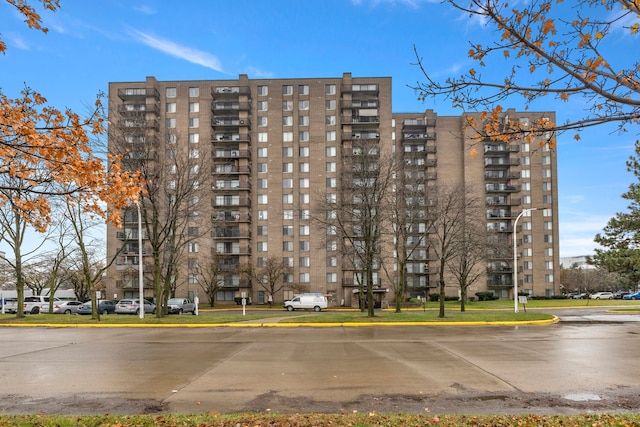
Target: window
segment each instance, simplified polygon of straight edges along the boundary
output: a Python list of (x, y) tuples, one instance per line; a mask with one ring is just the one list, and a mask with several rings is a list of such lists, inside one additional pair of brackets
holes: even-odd
[(268, 227), (266, 226), (258, 226), (257, 229), (257, 235), (260, 236), (266, 236), (268, 233)]
[(298, 94), (301, 95), (309, 95), (309, 86), (307, 85), (298, 85)]
[(528, 169), (523, 169), (521, 172), (521, 178), (530, 178), (530, 170)]
[(268, 204), (268, 195), (264, 194), (261, 194), (257, 196), (257, 203), (260, 204), (264, 205)]
[(542, 173), (543, 178), (551, 178), (551, 169), (544, 169), (543, 168)]
[(299, 134), (299, 138), (298, 136), (299, 141), (304, 142), (310, 141), (309, 140), (309, 132), (307, 131), (300, 131)]
[(261, 268), (265, 268), (267, 265), (267, 258), (263, 257), (257, 257), (256, 260), (257, 267)]
[(325, 103), (325, 109), (328, 110), (335, 110), (336, 108), (336, 100), (326, 100)]
[(551, 217), (552, 215), (552, 209), (548, 208), (544, 208), (546, 209), (543, 209), (543, 216), (547, 217)]
[(301, 209), (299, 212), (299, 219), (302, 220), (306, 220), (310, 219), (310, 210), (306, 209)]
[(310, 273), (299, 273), (299, 282), (302, 283), (309, 283), (310, 279)]
[(326, 141), (335, 141), (336, 139), (336, 131), (326, 131)]
[(267, 164), (265, 163), (258, 163), (257, 165), (258, 173), (266, 173), (267, 171)]
[(199, 102), (190, 102), (189, 105), (189, 112), (195, 113), (199, 112)]
[(552, 243), (553, 241), (553, 235), (549, 234), (545, 234), (544, 237), (544, 242), (547, 243)]
[(525, 274), (524, 277), (524, 283), (533, 283), (533, 275), (529, 274)]
[(548, 270), (553, 270), (554, 266), (553, 261), (545, 261), (545, 269)]
[(258, 86), (257, 91), (259, 96), (267, 96), (268, 94), (268, 86)]
[(307, 193), (300, 193), (299, 196), (299, 203), (304, 204), (309, 204), (310, 202), (310, 195)]
[(176, 111), (176, 103), (174, 102), (170, 102), (166, 103), (166, 112), (169, 113), (175, 113)]
[(170, 87), (166, 88), (166, 97), (169, 98), (175, 98), (176, 96), (176, 88), (174, 87)]
[(258, 210), (258, 220), (267, 220), (268, 218), (268, 211), (266, 210)]
[(285, 242), (283, 242), (283, 249), (282, 247), (283, 252), (293, 252), (293, 242), (287, 241)]
[(283, 163), (282, 166), (282, 172), (285, 173), (292, 173), (293, 171), (293, 163)]
[(258, 101), (257, 104), (257, 110), (260, 111), (267, 111), (268, 109), (268, 102), (266, 101)]
[(177, 140), (177, 135), (172, 133), (171, 134), (167, 134), (167, 143), (170, 144), (176, 144)]
[(300, 225), (299, 228), (299, 234), (302, 236), (308, 236), (310, 233), (310, 226), (308, 225)]
[(530, 157), (528, 156), (522, 156), (521, 159), (521, 164), (524, 165), (530, 165)]
[(282, 187), (286, 189), (294, 188), (293, 187), (293, 179), (291, 178), (284, 178), (282, 181)]
[(524, 261), (523, 266), (524, 264), (524, 270), (531, 270), (533, 269), (533, 265), (532, 261)]
[(326, 273), (326, 282), (329, 283), (336, 283), (337, 281), (337, 273), (333, 272), (331, 273)]
[(553, 283), (554, 281), (553, 274), (545, 274), (545, 283)]
[(325, 171), (328, 172), (336, 172), (337, 168), (337, 163), (335, 162), (326, 162), (325, 167)]
[(335, 178), (326, 178), (326, 188), (336, 188), (337, 186), (337, 179)]
[(199, 143), (199, 134), (197, 133), (190, 133), (188, 137), (189, 143)]
[(285, 226), (283, 226), (283, 233), (282, 231), (283, 236), (292, 236), (294, 235), (293, 226), (289, 225)]
[(260, 252), (267, 252), (268, 250), (268, 243), (266, 242), (257, 242), (257, 251)]
[(305, 252), (310, 250), (310, 242), (308, 241), (299, 241), (299, 250), (303, 252)]
[(307, 162), (300, 162), (299, 165), (299, 172), (304, 173), (308, 173), (310, 169), (310, 164)]
[(524, 195), (522, 198), (522, 203), (525, 204), (531, 204), (531, 196), (529, 195)]
[(286, 220), (292, 220), (294, 216), (293, 211), (294, 210), (283, 210), (283, 219)]
[(546, 155), (543, 155), (542, 158), (542, 164), (545, 165), (550, 165), (551, 163), (551, 157)]
[(258, 189), (264, 189), (268, 188), (268, 180), (265, 178), (259, 178), (257, 181), (257, 185)]
[(166, 128), (176, 128), (176, 119), (174, 118), (168, 118), (166, 119), (165, 120), (165, 124)]
[(283, 194), (282, 199), (283, 200), (283, 204), (293, 204), (293, 194)]
[(310, 267), (310, 257), (299, 257), (299, 266), (302, 267)]
[(283, 116), (282, 121), (283, 126), (292, 126), (293, 124), (293, 117), (291, 116)]
[(552, 187), (552, 186), (551, 182), (543, 182), (542, 188), (543, 186), (543, 191), (551, 191)]
[(523, 256), (526, 256), (531, 257), (532, 255), (532, 248), (524, 248), (523, 251)]
[(197, 87), (190, 87), (189, 90), (189, 97), (196, 98), (194, 97), (199, 97), (199, 88)]
[(524, 235), (523, 236), (523, 243), (531, 243), (533, 242), (532, 235), (530, 234), (526, 234)]
[(326, 147), (325, 152), (326, 150), (326, 156), (329, 157), (335, 157), (336, 155), (336, 147)]
[(299, 147), (299, 157), (309, 157), (309, 147)]
[[(293, 257), (283, 257), (282, 260), (283, 265), (287, 267), (292, 267), (294, 266)], [(290, 282), (286, 282), (289, 283), (293, 282), (292, 281), (292, 279)]]
[(199, 246), (197, 242), (190, 242), (188, 246), (188, 252), (191, 253), (197, 253), (199, 248)]
[(328, 115), (326, 116), (325, 117), (325, 124), (328, 125), (336, 125), (336, 116), (334, 115)]
[(293, 101), (291, 100), (285, 100), (287, 101), (283, 101), (283, 111), (293, 111)]
[(189, 158), (191, 159), (195, 159), (199, 158), (199, 149), (195, 148), (191, 148), (190, 150), (189, 148)]
[(325, 94), (328, 95), (335, 95), (336, 93), (336, 85), (334, 84), (326, 84), (325, 87)]
[(327, 193), (325, 197), (326, 202), (334, 204), (337, 203), (337, 194), (333, 193)]
[(553, 223), (550, 221), (545, 221), (544, 224), (544, 230), (552, 230), (553, 228)]
[(298, 110), (303, 111), (309, 110), (309, 100), (299, 100), (298, 103)]
[(326, 258), (326, 266), (329, 267), (337, 267), (338, 264), (336, 256), (330, 256)]
[(191, 284), (198, 284), (198, 274), (192, 273), (191, 272), (188, 276), (188, 283)]
[(524, 191), (530, 191), (530, 182), (523, 182), (522, 185), (521, 190)]
[(528, 143), (525, 143), (521, 144), (521, 151), (524, 152), (529, 152), (530, 150), (530, 144)]
[(189, 128), (198, 128), (199, 126), (199, 118), (195, 117), (196, 118), (189, 118)]
[(546, 204), (551, 204), (552, 202), (552, 196), (550, 195), (543, 195), (543, 203)]
[(522, 228), (524, 230), (531, 230), (532, 228), (532, 223), (529, 221), (525, 221), (524, 223), (523, 221)]
[(283, 136), (282, 138), (283, 142), (292, 142), (293, 140), (293, 132), (283, 132)]
[(302, 115), (298, 117), (298, 125), (301, 126), (308, 126), (309, 124), (309, 116), (303, 115)]
[(283, 147), (282, 150), (282, 157), (293, 157), (293, 147)]
[(334, 225), (328, 225), (326, 229), (326, 234), (329, 235), (337, 235), (337, 227)]
[(307, 178), (300, 178), (299, 181), (299, 188), (309, 188), (310, 182), (311, 181)]
[(283, 89), (282, 94), (285, 95), (292, 95), (293, 93), (293, 86), (289, 85), (283, 85)]
[(553, 255), (553, 248), (545, 248), (544, 251), (545, 256), (552, 257)]
[(268, 157), (268, 149), (266, 148), (258, 148), (257, 152), (257, 156), (260, 157), (265, 158), (263, 157)]
[(258, 116), (258, 126), (267, 126), (268, 124), (268, 117), (264, 116)]
[(337, 241), (327, 241), (326, 245), (326, 249), (329, 251), (336, 251), (337, 249)]
[(268, 142), (268, 133), (266, 132), (259, 132), (258, 135), (258, 142)]

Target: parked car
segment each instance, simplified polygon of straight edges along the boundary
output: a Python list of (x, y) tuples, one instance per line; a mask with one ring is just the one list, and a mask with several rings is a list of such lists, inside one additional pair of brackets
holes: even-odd
[(623, 291), (619, 291), (615, 293), (614, 294), (614, 299), (623, 299), (624, 296), (629, 294), (631, 292)]
[(324, 295), (320, 294), (303, 294), (293, 298), (292, 300), (286, 301), (284, 303), (284, 308), (289, 311), (293, 311), (297, 309), (312, 309), (317, 312), (327, 308), (328, 304), (327, 299)]
[[(100, 300), (99, 302), (98, 309), (99, 313), (104, 315), (111, 314), (115, 314), (116, 304), (113, 300)], [(92, 314), (92, 302), (88, 301), (80, 305), (78, 308), (77, 314)]]
[(614, 299), (614, 294), (611, 292), (598, 292), (591, 294), (590, 299), (607, 299), (611, 300)]
[(623, 298), (625, 300), (636, 300), (640, 299), (640, 292), (635, 292), (635, 293), (624, 295)]
[[(76, 314), (79, 306), (82, 304), (80, 301), (55, 301), (53, 307), (52, 314)], [(45, 304), (40, 310), (40, 313), (47, 314), (49, 313), (49, 304)]]
[(4, 301), (4, 313), (17, 313), (17, 298), (5, 298)]
[[(116, 304), (115, 311), (116, 314), (139, 314), (140, 310), (140, 299), (123, 299)], [(144, 310), (145, 313), (155, 314), (156, 310), (156, 305), (151, 302), (147, 300), (143, 300)]]
[(190, 313), (195, 316), (196, 312), (196, 308), (195, 304), (186, 298), (170, 298), (167, 303), (168, 314), (177, 314)]
[[(28, 296), (24, 298), (24, 305), (23, 309), (25, 314), (37, 314), (41, 311), (44, 306), (48, 306), (50, 300), (50, 296)], [(62, 301), (58, 298), (54, 297), (53, 300), (56, 302)]]
[(586, 299), (588, 298), (588, 294), (586, 293), (575, 293), (569, 297), (572, 299)]

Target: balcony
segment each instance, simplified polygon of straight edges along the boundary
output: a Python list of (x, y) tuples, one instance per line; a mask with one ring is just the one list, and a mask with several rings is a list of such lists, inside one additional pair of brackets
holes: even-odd
[(230, 222), (234, 223), (243, 222), (247, 222), (251, 220), (250, 215), (246, 213), (242, 214), (238, 212), (230, 211), (217, 211), (212, 216), (212, 221), (216, 223), (221, 222)]
[(154, 88), (149, 89), (145, 88), (125, 88), (121, 89), (118, 89), (117, 93), (119, 98), (124, 101), (139, 100), (143, 100), (149, 97), (159, 100), (160, 96), (159, 92)]
[(403, 141), (407, 142), (425, 140), (435, 140), (436, 138), (436, 133), (434, 132), (412, 132), (410, 133), (403, 133)]
[(240, 158), (248, 158), (252, 155), (249, 150), (232, 149), (217, 149), (212, 152), (213, 157), (218, 158), (227, 158), (231, 159)]
[(342, 141), (353, 140), (379, 140), (381, 135), (377, 132), (354, 132), (350, 134), (343, 131), (342, 136)]
[(251, 104), (248, 102), (217, 102), (217, 101), (212, 104), (212, 110), (215, 114), (221, 111), (249, 111), (251, 108)]
[(419, 130), (423, 129), (426, 127), (436, 127), (436, 119), (404, 119), (402, 130), (414, 130), (412, 129)]
[(379, 116), (342, 116), (341, 120), (343, 124), (349, 124), (357, 126), (363, 126), (379, 125), (380, 121)]
[(248, 166), (237, 166), (233, 164), (229, 164), (223, 163), (225, 164), (216, 164), (214, 165), (212, 173), (216, 175), (227, 175), (246, 174), (250, 174), (252, 169)]
[(239, 206), (237, 207), (246, 206), (250, 206), (251, 202), (250, 198), (246, 197), (240, 197), (238, 196), (231, 195), (227, 196), (216, 196), (214, 202), (214, 207), (223, 207), (227, 206), (232, 207)]
[(221, 86), (212, 88), (211, 96), (215, 99), (228, 98), (226, 99), (236, 98), (242, 95), (249, 96), (251, 92), (249, 86)]
[(520, 165), (520, 158), (500, 157), (485, 157), (484, 161), (485, 167), (505, 167), (516, 166)]
[(142, 103), (138, 104), (121, 104), (117, 106), (117, 110), (120, 115), (124, 117), (145, 117), (146, 113), (159, 114), (159, 106), (156, 104), (149, 104)]
[(485, 189), (487, 193), (509, 193), (520, 192), (520, 186), (501, 184), (503, 183), (495, 183), (491, 184), (486, 184)]
[(246, 133), (214, 133), (212, 142), (216, 143), (217, 142), (250, 142), (250, 134)]
[(122, 119), (117, 121), (117, 126), (124, 129), (151, 129), (159, 131), (160, 126), (158, 121), (156, 120), (129, 119)]
[(507, 181), (513, 179), (519, 179), (521, 175), (519, 171), (492, 170), (486, 170), (485, 173), (485, 179), (488, 180), (503, 181)]
[(218, 116), (214, 115), (212, 122), (212, 126), (217, 129), (217, 128), (230, 127), (250, 126), (250, 119), (241, 119), (237, 117)]

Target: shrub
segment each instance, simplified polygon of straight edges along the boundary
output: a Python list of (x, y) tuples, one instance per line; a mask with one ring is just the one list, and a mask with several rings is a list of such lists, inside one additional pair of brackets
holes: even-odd
[(486, 301), (497, 300), (498, 298), (499, 297), (495, 296), (493, 292), (477, 292), (475, 295), (477, 296), (479, 301)]

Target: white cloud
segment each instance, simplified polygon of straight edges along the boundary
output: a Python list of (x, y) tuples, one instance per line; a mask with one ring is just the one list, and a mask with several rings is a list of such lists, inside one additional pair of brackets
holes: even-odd
[(421, 4), (432, 3), (440, 3), (440, 0), (352, 0), (352, 4), (359, 6), (363, 4), (368, 4), (374, 7), (380, 4), (389, 4), (393, 6), (398, 5), (404, 5), (413, 8), (419, 8)]
[(13, 47), (23, 50), (29, 50), (31, 49), (28, 43), (19, 34), (15, 33), (8, 33), (7, 36), (7, 42)]
[(129, 32), (141, 43), (174, 57), (185, 60), (189, 62), (203, 66), (219, 72), (224, 72), (221, 64), (218, 58), (206, 52), (186, 46), (178, 44), (172, 41), (158, 37), (133, 29)]
[(134, 7), (134, 10), (143, 14), (148, 15), (154, 15), (158, 12), (156, 10), (151, 7), (147, 5), (142, 5)]

